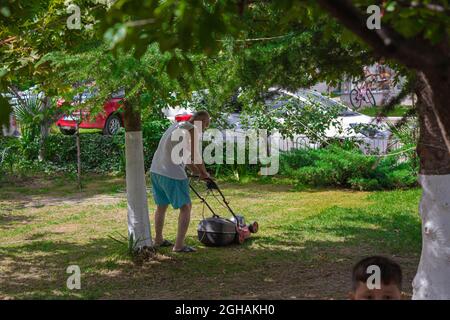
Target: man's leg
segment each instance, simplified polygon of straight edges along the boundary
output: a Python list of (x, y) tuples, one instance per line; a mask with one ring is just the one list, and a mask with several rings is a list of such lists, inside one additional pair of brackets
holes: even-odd
[(190, 220), (191, 210), (192, 207), (190, 203), (183, 205), (180, 209), (180, 213), (178, 221), (178, 228), (176, 241), (175, 245), (173, 249), (175, 251), (183, 249), (184, 245), (185, 238), (189, 225)]
[(164, 240), (163, 235), (163, 229), (165, 217), (165, 214), (168, 207), (168, 205), (157, 205), (155, 213), (155, 244), (156, 246), (160, 245), (163, 241)]

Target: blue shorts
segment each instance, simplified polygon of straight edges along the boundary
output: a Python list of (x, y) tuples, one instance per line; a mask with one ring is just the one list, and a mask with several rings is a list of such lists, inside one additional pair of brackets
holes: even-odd
[(181, 207), (186, 204), (190, 204), (191, 202), (189, 191), (189, 180), (187, 179), (180, 180), (174, 179), (151, 172), (152, 191), (155, 203), (161, 206), (171, 204), (175, 210)]

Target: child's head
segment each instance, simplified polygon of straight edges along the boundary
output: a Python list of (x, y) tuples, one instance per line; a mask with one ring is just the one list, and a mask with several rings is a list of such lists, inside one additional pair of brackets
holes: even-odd
[[(360, 261), (353, 267), (352, 280), (352, 286), (351, 299), (358, 300), (397, 300), (401, 299), (402, 273), (400, 266), (395, 262), (387, 258), (379, 256), (371, 256)], [(379, 268), (379, 286), (373, 286), (376, 276), (374, 270)], [(369, 287), (368, 282), (370, 282)]]

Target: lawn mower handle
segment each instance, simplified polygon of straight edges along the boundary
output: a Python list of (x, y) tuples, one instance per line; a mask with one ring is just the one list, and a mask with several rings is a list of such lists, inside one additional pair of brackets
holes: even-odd
[(206, 178), (208, 179), (205, 179), (207, 186), (208, 189), (213, 190), (217, 190), (221, 197), (223, 202), (229, 210), (235, 219), (237, 219), (237, 216), (229, 205), (229, 204), (222, 192), (215, 181), (210, 178)]
[[(208, 189), (211, 190), (217, 190), (221, 197), (223, 202), (232, 215), (236, 220), (237, 222), (237, 216), (229, 205), (229, 204), (222, 192), (215, 181), (211, 178), (207, 178), (202, 180), (206, 182), (206, 184)], [(213, 216), (218, 217), (219, 217), (214, 211), (212, 208), (202, 196), (197, 192), (189, 182), (189, 185), (192, 190), (196, 195), (208, 208), (213, 214)], [(198, 178), (198, 176), (189, 175), (190, 178), (194, 178), (194, 177)]]
[(210, 205), (208, 203), (197, 191), (189, 182), (189, 185), (191, 189), (201, 201), (203, 203), (206, 205), (213, 215), (215, 217), (219, 217), (214, 211)]

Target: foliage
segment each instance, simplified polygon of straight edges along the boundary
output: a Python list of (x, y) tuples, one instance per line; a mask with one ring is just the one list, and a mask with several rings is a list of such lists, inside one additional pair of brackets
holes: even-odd
[[(328, 30), (332, 32), (335, 22), (326, 15), (324, 11), (329, 8), (322, 1), (298, 1), (286, 0), (254, 2), (239, 1), (237, 2), (221, 1), (210, 2), (185, 0), (161, 2), (156, 0), (150, 0), (143, 3), (139, 0), (123, 0), (114, 4), (107, 14), (107, 19), (105, 25), (112, 46), (120, 45), (126, 48), (145, 47), (151, 43), (158, 42), (164, 50), (202, 51), (206, 53), (212, 53), (220, 49), (222, 44), (218, 41), (223, 37), (233, 37), (238, 38), (253, 33), (270, 30), (268, 27), (276, 23), (277, 31), (312, 26), (325, 22)], [(447, 36), (449, 23), (448, 4), (446, 0), (437, 1), (435, 5), (430, 5), (429, 1), (421, 1), (417, 3), (407, 3), (395, 0), (389, 0), (380, 4), (383, 11), (383, 24), (390, 27), (402, 37), (409, 38), (420, 35), (434, 44)], [(374, 3), (366, 0), (353, 1), (354, 8), (365, 13), (367, 7)], [(345, 33), (341, 40), (348, 43), (355, 42), (355, 38), (351, 34)], [(196, 23), (192, 23), (194, 15)]]
[[(30, 0), (4, 0), (0, 6), (0, 92), (6, 92), (8, 87), (15, 85), (21, 90), (39, 83), (47, 96), (55, 96), (55, 87), (59, 83), (53, 79), (56, 74), (44, 57), (47, 53), (57, 50), (75, 51), (92, 45), (96, 46), (96, 22), (106, 11), (105, 1), (99, 0), (77, 0), (76, 4), (80, 7), (83, 27), (79, 29), (69, 29), (65, 23), (69, 15), (67, 11), (68, 5), (66, 0), (50, 0), (46, 1)], [(6, 99), (0, 96), (0, 124), (5, 122), (10, 113), (7, 109)]]
[[(81, 154), (81, 162), (83, 171), (88, 171), (101, 173), (116, 172), (125, 172), (125, 133), (122, 129), (119, 133), (113, 136), (107, 136), (95, 134), (84, 134), (80, 135)], [(51, 135), (46, 139), (46, 159), (54, 164), (65, 166), (69, 169), (76, 167), (76, 143), (75, 136)], [(146, 171), (150, 168), (152, 158), (161, 137), (167, 127), (168, 122), (163, 120), (152, 121), (144, 122), (143, 126), (144, 160)]]
[[(50, 134), (45, 141), (45, 161), (40, 162), (36, 160), (39, 144), (38, 138), (31, 142), (18, 138), (11, 138), (5, 137), (0, 140), (0, 172), (7, 174), (25, 174), (29, 172), (42, 172), (46, 173), (63, 171), (68, 172), (75, 172), (77, 163), (76, 135)], [(81, 162), (83, 171), (102, 173), (119, 172), (125, 172), (125, 133), (122, 129), (118, 134), (111, 136), (95, 134), (80, 134)], [(148, 118), (142, 123), (145, 167), (147, 171), (150, 167), (152, 158), (161, 137), (170, 123), (167, 119), (154, 119)]]
[(52, 175), (59, 172), (65, 172), (70, 174), (69, 168), (65, 165), (59, 166), (50, 162), (44, 161), (38, 161), (36, 157), (39, 147), (39, 142), (37, 139), (30, 143), (26, 143), (21, 139), (13, 137), (2, 137), (0, 140), (0, 181), (8, 177), (26, 177), (43, 174)]
[(18, 139), (13, 137), (2, 137), (0, 140), (0, 176), (4, 176), (7, 172), (12, 172), (14, 166), (20, 158), (20, 145)]
[(39, 92), (39, 87), (35, 87), (23, 92), (19, 92), (15, 90), (11, 91), (11, 96), (14, 100), (10, 100), (15, 117), (20, 126), (20, 130), (21, 136), (20, 140), (23, 148), (25, 158), (29, 160), (33, 160), (36, 158), (43, 140), (42, 132), (42, 128), (50, 124), (56, 117), (59, 111), (53, 105), (52, 100), (44, 96), (43, 92)]
[(312, 97), (308, 96), (305, 101), (299, 99), (283, 93), (277, 90), (272, 91), (263, 93), (255, 99), (250, 95), (245, 92), (239, 97), (242, 102), (243, 107), (242, 118), (242, 125), (247, 128), (254, 128), (278, 131), (283, 137), (292, 137), (295, 135), (304, 135), (314, 142), (320, 142), (326, 138), (325, 133), (330, 127), (334, 127), (338, 132), (343, 133), (342, 124), (338, 121), (338, 117), (345, 107), (338, 104), (328, 105), (322, 104)]
[[(9, 103), (7, 99), (0, 94), (0, 127), (1, 129), (3, 125), (7, 127), (9, 127), (10, 123), (9, 124), (10, 119), (10, 115), (13, 110)], [(0, 129), (0, 131), (0, 136), (2, 133)]]
[[(101, 172), (105, 173), (113, 171), (124, 171), (120, 160), (122, 151), (120, 144), (117, 144), (117, 140), (110, 136), (106, 136), (97, 134), (84, 134), (80, 135), (81, 157), (82, 170), (85, 171)], [(72, 170), (76, 167), (77, 159), (76, 136), (72, 135), (68, 136), (59, 134), (48, 136), (45, 142), (46, 158), (51, 163), (67, 168), (67, 170)]]
[(310, 149), (296, 150), (282, 154), (280, 161), (280, 174), (294, 177), (299, 185), (320, 186), (348, 187), (361, 190), (372, 190), (402, 188), (411, 187), (417, 185), (417, 169), (411, 161), (403, 159), (398, 156), (388, 156), (384, 157), (380, 160), (375, 156), (365, 155), (360, 150), (355, 147), (342, 148), (342, 146), (332, 145), (321, 149)]
[[(30, 0), (7, 0), (2, 2), (0, 16), (0, 39), (2, 39), (2, 46), (0, 46), (0, 63), (1, 67), (0, 78), (0, 85), (5, 86), (10, 82), (18, 82), (23, 86), (22, 80), (30, 82), (31, 78), (49, 79), (52, 73), (46, 61), (42, 59), (47, 53), (56, 50), (70, 49), (74, 50), (92, 45), (97, 41), (95, 29), (97, 20), (106, 13), (105, 1), (91, 0), (79, 0), (75, 2), (81, 9), (83, 28), (79, 29), (69, 29), (65, 23), (69, 15), (67, 11), (68, 7), (67, 0), (50, 0), (46, 1)], [(43, 81), (48, 85), (55, 85), (48, 81)], [(87, 24), (91, 27), (86, 28)]]
[[(369, 64), (374, 57), (356, 36), (347, 31), (326, 13), (328, 8), (324, 1), (297, 1), (285, 0), (253, 2), (240, 1), (236, 2), (222, 1), (209, 2), (199, 1), (146, 1), (144, 5), (140, 0), (124, 0), (116, 3), (108, 12), (104, 27), (112, 47), (135, 48), (137, 52), (144, 52), (144, 48), (155, 42), (160, 44), (162, 50), (171, 52), (173, 61), (168, 67), (170, 73), (176, 75), (180, 73), (180, 69), (193, 69), (187, 56), (178, 57), (177, 51), (214, 54), (231, 44), (237, 50), (244, 48), (258, 48), (254, 50), (245, 50), (247, 63), (242, 65), (246, 75), (253, 80), (257, 77), (259, 86), (267, 80), (285, 85), (304, 85), (299, 79), (304, 79), (316, 82), (319, 76), (333, 82), (343, 77), (342, 71), (353, 73), (364, 63)], [(382, 2), (383, 19), (382, 25), (397, 33), (399, 37), (411, 38), (419, 35), (434, 44), (445, 38), (449, 27), (448, 6), (445, 1), (438, 1), (437, 9), (425, 2), (412, 5), (404, 2), (391, 0)], [(367, 0), (353, 1), (353, 9), (364, 18), (367, 6), (374, 4)], [(193, 14), (198, 14), (195, 25), (191, 22)], [(208, 27), (200, 27), (206, 22)]]
[[(237, 144), (233, 144), (233, 158), (227, 153), (227, 149), (228, 145), (224, 144), (223, 149), (223, 163), (211, 164), (206, 165), (208, 171), (216, 178), (220, 178), (223, 180), (227, 180), (240, 182), (244, 182), (250, 178), (257, 177), (261, 166), (260, 164), (250, 164), (249, 161), (245, 161), (245, 163), (240, 163), (238, 160), (238, 151)], [(247, 143), (245, 150), (246, 158), (249, 154), (249, 147)], [(204, 147), (208, 143), (204, 142)]]
[[(395, 105), (393, 109), (388, 111), (386, 115), (386, 116), (393, 117), (401, 117), (405, 115), (411, 108), (410, 106), (402, 105)], [(378, 116), (380, 111), (379, 108), (375, 107), (366, 107), (357, 111), (361, 113), (369, 116), (374, 117)]]

